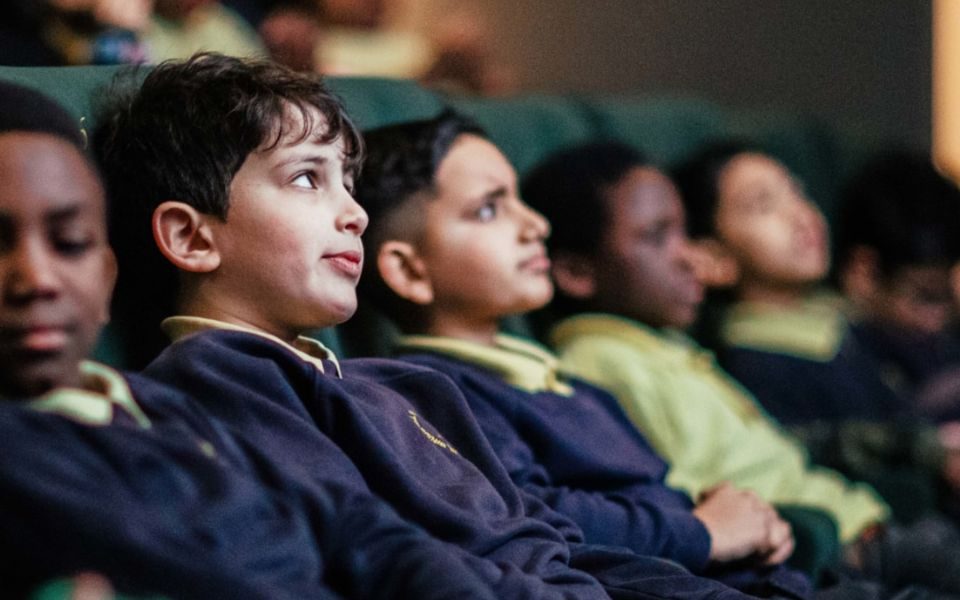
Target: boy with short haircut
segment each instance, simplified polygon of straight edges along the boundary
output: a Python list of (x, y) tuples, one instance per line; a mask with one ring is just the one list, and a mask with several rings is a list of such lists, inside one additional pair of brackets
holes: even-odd
[(873, 155), (848, 183), (841, 198), (835, 230), (836, 280), (844, 297), (852, 306), (852, 334), (879, 365), (884, 381), (907, 398), (912, 406), (938, 422), (960, 419), (960, 343), (955, 334), (957, 310), (951, 289), (951, 279), (960, 256), (960, 191), (955, 184), (937, 172), (929, 157), (914, 152), (889, 150)]
[(894, 588), (914, 581), (955, 594), (959, 590), (953, 562), (957, 553), (941, 548), (942, 539), (916, 537), (890, 524), (888, 506), (867, 486), (850, 482), (831, 470), (812, 466), (803, 448), (780, 429), (750, 394), (716, 364), (711, 354), (680, 332), (695, 321), (703, 295), (698, 279), (725, 280), (730, 274), (725, 263), (709, 260), (687, 239), (683, 207), (675, 192), (667, 196), (650, 191), (631, 196), (625, 193), (626, 178), (589, 161), (589, 154), (582, 148), (559, 154), (535, 169), (523, 183), (525, 198), (552, 221), (555, 231), (548, 243), (554, 257), (553, 273), (567, 317), (551, 331), (564, 367), (612, 390), (633, 422), (672, 465), (667, 481), (695, 495), (723, 480), (751, 489), (770, 502), (811, 506), (828, 512), (838, 522), (848, 564)]
[[(406, 334), (399, 339), (398, 352), (405, 361), (437, 369), (454, 378), (491, 443), (517, 485), (571, 518), (583, 528), (588, 542), (621, 545), (681, 562), (690, 569), (733, 580), (744, 589), (757, 591), (777, 578), (759, 566), (777, 564), (789, 555), (793, 544), (788, 527), (768, 504), (729, 486), (719, 486), (696, 508), (687, 495), (664, 486), (665, 466), (605, 392), (557, 371), (555, 358), (537, 345), (498, 333), (501, 319), (542, 307), (553, 293), (543, 241), (550, 231), (547, 222), (518, 199), (516, 174), (505, 158), (477, 126), (449, 111), (433, 119), (385, 127), (365, 133), (368, 155), (357, 193), (374, 224), (368, 230), (367, 246), (372, 255), (361, 288), (361, 297), (372, 300)], [(603, 159), (625, 160), (618, 148), (596, 147)], [(625, 158), (632, 165), (644, 165), (632, 152)], [(642, 176), (656, 176), (656, 170), (637, 167)]]
[[(288, 479), (309, 487), (320, 479), (370, 489), (430, 533), (484, 559), (482, 575), (500, 597), (742, 598), (741, 594), (669, 564), (616, 549), (584, 546), (576, 527), (531, 498), (522, 497), (488, 447), (459, 394), (448, 380), (433, 372), (388, 361), (337, 361), (317, 343), (301, 336), (304, 331), (339, 323), (353, 313), (363, 254), (360, 239), (367, 217), (349, 193), (361, 153), (361, 140), (340, 105), (314, 76), (295, 74), (276, 65), (204, 54), (184, 63), (169, 63), (153, 69), (137, 92), (113, 110), (110, 122), (96, 138), (114, 204), (133, 244), (164, 258), (180, 284), (177, 302), (183, 316), (166, 321), (165, 328), (179, 338), (144, 373), (181, 389), (211, 412), (239, 438), (263, 451)], [(332, 453), (346, 453), (352, 465), (328, 460)], [(570, 566), (582, 563), (596, 578)]]
[(0, 81), (0, 448), (0, 575), (6, 596), (21, 597), (47, 579), (92, 569), (107, 576), (119, 591), (187, 598), (332, 598), (340, 596), (376, 598), (493, 596), (453, 548), (437, 542), (406, 523), (375, 498), (332, 488), (306, 495), (290, 485), (274, 492), (263, 487), (277, 475), (255, 450), (243, 449), (179, 394), (135, 375), (122, 376), (106, 366), (85, 360), (107, 315), (116, 264), (107, 242), (104, 194), (96, 171), (86, 155), (79, 127), (58, 105), (36, 92)]

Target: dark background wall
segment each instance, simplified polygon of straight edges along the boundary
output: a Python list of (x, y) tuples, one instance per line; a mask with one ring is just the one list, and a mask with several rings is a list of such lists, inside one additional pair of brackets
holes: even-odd
[[(513, 65), (522, 88), (558, 92), (589, 92), (662, 95), (696, 95), (735, 109), (791, 111), (817, 115), (828, 122), (871, 138), (893, 138), (922, 150), (930, 146), (931, 0), (477, 0), (478, 8), (486, 14), (498, 59)], [(434, 0), (436, 9), (445, 1)]]

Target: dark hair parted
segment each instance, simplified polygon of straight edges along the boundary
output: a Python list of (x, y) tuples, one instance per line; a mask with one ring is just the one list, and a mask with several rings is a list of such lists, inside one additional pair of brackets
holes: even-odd
[[(437, 171), (458, 137), (467, 134), (487, 138), (486, 133), (478, 124), (449, 108), (433, 118), (382, 127), (365, 132), (366, 155), (363, 173), (356, 183), (356, 197), (369, 216), (369, 225), (364, 235), (365, 243), (369, 256), (359, 287), (359, 293), (405, 330), (417, 313), (417, 307), (397, 296), (383, 282), (378, 272), (375, 257), (381, 244), (390, 239), (406, 239), (418, 233), (400, 225), (401, 217), (410, 217), (409, 211), (416, 210), (411, 201), (423, 195), (429, 196), (435, 189)], [(402, 219), (406, 225), (412, 219)]]
[(938, 172), (928, 157), (903, 150), (890, 150), (873, 156), (849, 182), (844, 192), (837, 220), (835, 249), (839, 265), (855, 246), (866, 246), (877, 252), (879, 271), (886, 276), (892, 276), (898, 268), (910, 266), (948, 266), (960, 258), (960, 192), (954, 184)]
[(702, 148), (672, 171), (672, 177), (680, 192), (685, 209), (688, 235), (693, 239), (713, 236), (715, 232), (715, 221), (719, 198), (719, 183), (724, 169), (733, 158), (745, 153), (766, 153), (761, 149), (747, 141), (732, 140), (712, 143)]
[[(161, 256), (152, 239), (151, 220), (154, 209), (166, 200), (177, 200), (225, 221), (229, 220), (229, 186), (249, 154), (260, 149), (268, 150), (291, 138), (296, 142), (313, 135), (323, 144), (343, 139), (346, 168), (358, 171), (363, 154), (362, 138), (338, 98), (328, 90), (319, 75), (299, 73), (272, 62), (234, 58), (212, 53), (200, 53), (185, 61), (169, 61), (152, 68), (140, 84), (135, 71), (117, 80), (101, 112), (93, 139), (94, 150), (101, 167), (111, 205), (111, 239), (117, 253), (120, 270), (113, 318), (128, 327), (134, 323), (151, 332), (158, 328), (152, 320), (171, 314), (175, 307), (178, 276), (174, 267)], [(134, 368), (160, 348), (140, 341), (129, 348)]]
[(526, 203), (546, 217), (551, 224), (551, 234), (546, 243), (551, 252), (559, 251), (582, 255), (592, 255), (600, 244), (608, 224), (610, 213), (607, 200), (609, 192), (631, 169), (650, 165), (648, 159), (635, 148), (621, 142), (610, 141), (589, 143), (562, 150), (550, 156), (530, 171), (521, 183), (521, 193)]

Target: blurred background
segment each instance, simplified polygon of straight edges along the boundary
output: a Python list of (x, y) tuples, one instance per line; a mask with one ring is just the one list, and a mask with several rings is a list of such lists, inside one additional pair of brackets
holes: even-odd
[(0, 29), (0, 63), (9, 65), (152, 61), (189, 54), (198, 47), (236, 52), (269, 52), (295, 67), (341, 74), (365, 74), (415, 78), (448, 89), (487, 94), (533, 91), (588, 94), (642, 94), (694, 96), (735, 108), (788, 111), (815, 115), (840, 128), (903, 143), (917, 149), (930, 147), (933, 140), (934, 27), (937, 2), (930, 0), (606, 0), (220, 0), (8, 0)]

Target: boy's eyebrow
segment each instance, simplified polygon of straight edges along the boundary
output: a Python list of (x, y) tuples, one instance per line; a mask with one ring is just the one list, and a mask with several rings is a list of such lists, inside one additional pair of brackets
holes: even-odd
[(507, 186), (501, 186), (496, 188), (485, 193), (483, 196), (484, 199), (497, 199), (505, 197), (509, 195), (509, 191)]
[(328, 161), (328, 157), (320, 155), (310, 154), (300, 154), (292, 156), (281, 161), (275, 165), (274, 169), (281, 169), (292, 164), (301, 163), (310, 163), (320, 166)]
[(46, 222), (56, 224), (56, 223), (69, 220), (77, 216), (81, 211), (81, 206), (78, 202), (67, 206), (58, 208), (51, 211), (44, 215), (44, 219)]

